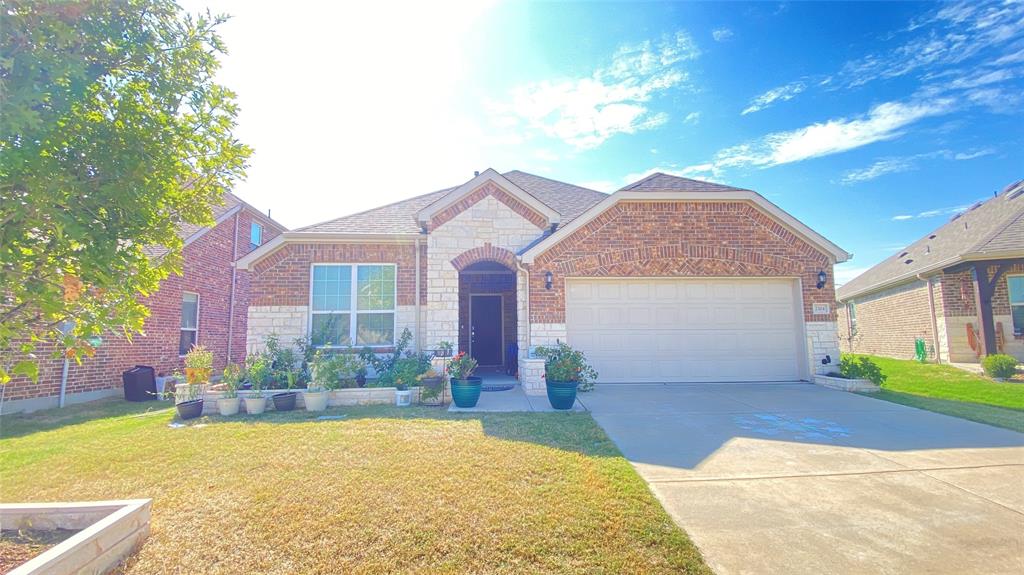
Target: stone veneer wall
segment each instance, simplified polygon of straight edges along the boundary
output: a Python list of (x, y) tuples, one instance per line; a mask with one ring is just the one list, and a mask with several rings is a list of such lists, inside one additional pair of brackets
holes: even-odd
[[(425, 343), (430, 347), (440, 341), (458, 342), (459, 333), (459, 271), (451, 261), (471, 250), (479, 250), (488, 245), (513, 253), (526, 246), (540, 235), (542, 229), (491, 194), (487, 194), (455, 215), (448, 218), (428, 235), (425, 266), (427, 270), (427, 281), (424, 332)], [(524, 348), (525, 342), (519, 341), (520, 348)], [(492, 262), (501, 258), (491, 257)]]

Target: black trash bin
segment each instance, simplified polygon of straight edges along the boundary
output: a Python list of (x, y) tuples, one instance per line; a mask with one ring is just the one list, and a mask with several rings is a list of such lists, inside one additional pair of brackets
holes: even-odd
[(155, 378), (155, 368), (148, 366), (137, 365), (133, 368), (122, 373), (125, 401), (137, 402), (153, 400), (157, 400), (157, 394)]

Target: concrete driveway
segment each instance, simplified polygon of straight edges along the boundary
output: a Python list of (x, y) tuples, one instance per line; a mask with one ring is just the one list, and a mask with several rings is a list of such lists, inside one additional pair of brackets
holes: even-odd
[(1024, 434), (807, 384), (638, 385), (601, 385), (580, 399), (648, 483), (669, 512), (699, 546), (710, 566), (719, 574), (758, 573), (1024, 573)]

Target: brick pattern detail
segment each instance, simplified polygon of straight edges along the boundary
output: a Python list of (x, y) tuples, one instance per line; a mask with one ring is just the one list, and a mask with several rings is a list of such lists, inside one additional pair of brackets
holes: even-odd
[[(245, 356), (249, 287), (249, 274), (240, 270), (236, 273), (234, 310), (231, 314), (232, 261), (250, 252), (250, 223), (254, 218), (264, 224), (264, 243), (280, 233), (269, 221), (247, 210), (242, 210), (211, 229), (183, 250), (183, 273), (166, 278), (157, 291), (143, 301), (150, 311), (141, 334), (136, 334), (130, 341), (117, 332), (104, 335), (103, 342), (93, 357), (84, 359), (81, 365), (71, 361), (69, 367), (67, 389), (68, 394), (100, 391), (122, 387), (121, 373), (137, 364), (154, 366), (158, 373), (169, 373), (184, 367), (178, 352), (181, 318), (181, 299), (183, 290), (200, 294), (198, 343), (207, 346), (214, 354), (214, 370), (222, 370), (228, 360), (229, 320), (231, 324), (231, 362), (242, 362)], [(50, 358), (53, 349), (38, 349), (37, 356), (42, 358), (40, 381), (34, 385), (23, 377), (12, 380), (5, 391), (5, 401), (54, 396), (59, 394), (63, 360)]]
[[(623, 202), (614, 206), (539, 256), (531, 267), (530, 280), (531, 322), (560, 324), (565, 322), (565, 277), (732, 277), (753, 276), (799, 277), (802, 282), (806, 320), (835, 321), (834, 309), (828, 316), (811, 314), (813, 303), (826, 303), (835, 308), (832, 266), (829, 257), (750, 204), (743, 202)], [(816, 288), (817, 274), (824, 270), (829, 278), (822, 290)], [(555, 283), (549, 291), (544, 287), (545, 271), (553, 271)]]
[(511, 269), (515, 269), (515, 254), (508, 250), (494, 246), (487, 242), (482, 246), (470, 249), (450, 261), (455, 269), (460, 271), (475, 263), (483, 261), (490, 261), (499, 263)]
[(510, 272), (506, 274), (495, 273), (479, 274), (460, 274), (459, 281), (459, 338), (458, 347), (460, 351), (469, 351), (470, 323), (469, 311), (470, 307), (470, 295), (475, 294), (495, 294), (503, 296), (503, 315), (502, 320), (503, 336), (502, 349), (516, 341), (518, 329), (517, 322), (517, 309), (516, 276)]
[[(309, 297), (311, 264), (316, 263), (385, 263), (396, 264), (397, 306), (415, 305), (415, 245), (402, 243), (372, 244), (330, 244), (311, 243), (307, 244), (289, 244), (257, 263), (252, 271), (251, 290), (251, 306), (309, 306)], [(420, 303), (426, 304), (427, 282), (426, 268), (427, 248), (425, 243), (420, 245), (421, 268)]]
[(546, 217), (521, 201), (493, 182), (489, 181), (432, 217), (428, 225), (429, 230), (434, 230), (488, 196), (492, 196), (521, 216), (541, 229), (545, 229), (549, 224)]
[(846, 304), (841, 304), (839, 321), (840, 347), (844, 352), (871, 354), (904, 359), (913, 359), (915, 355), (915, 338), (924, 338), (934, 358), (934, 337), (932, 326), (927, 284), (920, 280), (855, 300), (857, 324), (856, 330), (851, 332)]

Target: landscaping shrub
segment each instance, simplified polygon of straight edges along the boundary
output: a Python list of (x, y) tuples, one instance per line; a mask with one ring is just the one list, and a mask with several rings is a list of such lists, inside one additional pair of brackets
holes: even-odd
[(1006, 379), (1013, 377), (1016, 371), (1017, 359), (1012, 356), (1004, 354), (991, 354), (982, 359), (982, 365), (985, 372), (988, 376), (995, 378)]
[(537, 355), (545, 359), (545, 378), (551, 381), (573, 381), (578, 382), (578, 390), (585, 392), (593, 389), (593, 381), (598, 377), (598, 373), (588, 362), (583, 352), (575, 349), (560, 340), (554, 347), (538, 347), (536, 351)]
[(858, 356), (850, 354), (843, 354), (839, 363), (840, 372), (843, 376), (849, 379), (866, 379), (877, 385), (882, 385), (886, 379), (880, 368), (869, 358), (865, 356)]

